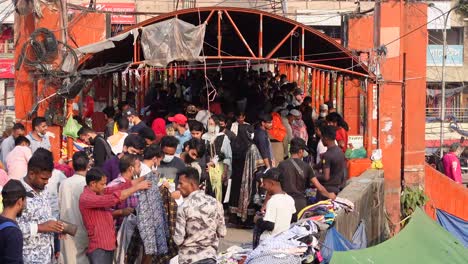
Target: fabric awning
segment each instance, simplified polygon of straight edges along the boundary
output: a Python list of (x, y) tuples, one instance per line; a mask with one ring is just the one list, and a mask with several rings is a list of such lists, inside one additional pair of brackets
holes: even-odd
[(467, 263), (468, 257), (468, 251), (460, 241), (426, 215), (421, 209), (417, 209), (414, 213), (408, 225), (394, 237), (376, 246), (360, 250), (354, 250), (343, 252), (334, 252), (333, 256), (330, 263), (336, 264), (349, 263), (377, 263), (381, 264), (406, 263), (417, 263), (432, 264), (449, 263), (453, 264), (458, 263), (463, 264)]

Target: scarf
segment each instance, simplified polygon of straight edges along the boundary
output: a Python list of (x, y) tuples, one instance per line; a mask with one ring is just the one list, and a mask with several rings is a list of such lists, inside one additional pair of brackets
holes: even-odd
[(160, 135), (165, 136), (166, 134), (166, 124), (164, 120), (165, 119), (160, 118), (156, 118), (152, 123), (152, 130), (154, 131), (155, 135)]

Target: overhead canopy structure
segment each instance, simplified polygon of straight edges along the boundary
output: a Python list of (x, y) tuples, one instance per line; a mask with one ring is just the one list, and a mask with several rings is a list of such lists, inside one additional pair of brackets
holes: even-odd
[(406, 263), (422, 263), (426, 264), (451, 263), (466, 263), (468, 259), (468, 250), (464, 248), (463, 244), (443, 228), (431, 219), (421, 210), (417, 209), (414, 213), (408, 225), (399, 233), (394, 237), (376, 246), (360, 250), (355, 250), (340, 252), (334, 252), (330, 263), (334, 264), (351, 263), (377, 263), (381, 264)]
[(121, 63), (131, 61), (135, 63), (141, 63), (148, 59), (145, 55), (144, 46), (145, 36), (144, 31), (156, 24), (169, 21), (181, 21), (186, 22), (196, 27), (204, 27), (203, 49), (202, 54), (207, 60), (275, 61), (281, 63), (291, 63), (314, 68), (364, 76), (369, 76), (367, 68), (355, 55), (335, 41), (319, 31), (297, 22), (277, 15), (257, 10), (227, 7), (207, 7), (181, 10), (156, 17), (140, 23), (128, 29), (112, 40), (107, 40), (106, 49), (102, 50), (84, 49), (88, 55), (81, 65), (81, 69), (88, 69), (102, 66), (108, 63)]

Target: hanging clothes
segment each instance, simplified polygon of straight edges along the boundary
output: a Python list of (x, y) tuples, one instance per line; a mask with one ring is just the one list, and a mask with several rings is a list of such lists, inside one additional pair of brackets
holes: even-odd
[[(230, 141), (224, 133), (220, 132), (218, 133), (206, 133), (201, 137), (207, 142), (209, 151), (210, 161), (214, 163), (214, 167), (210, 167), (208, 172), (209, 176), (207, 180), (207, 186), (206, 190), (208, 194), (216, 198), (220, 202), (222, 203), (223, 191), (223, 178), (224, 174), (229, 179), (231, 175), (232, 163), (232, 151)], [(216, 130), (219, 130), (218, 126)]]
[(248, 209), (253, 199), (251, 198), (254, 196), (256, 187), (254, 174), (258, 170), (265, 165), (263, 160), (258, 149), (255, 144), (252, 144), (247, 152), (244, 167), (242, 180), (241, 185), (237, 210), (237, 214), (241, 219), (244, 223), (248, 217)]
[(162, 198), (158, 186), (159, 177), (152, 172), (151, 172), (144, 176), (146, 179), (152, 182), (152, 187), (146, 191), (142, 191), (139, 196), (139, 203), (136, 209), (137, 215), (137, 224), (143, 244), (144, 244), (145, 254), (150, 255), (157, 255), (166, 254), (168, 251), (167, 242), (167, 238), (169, 235), (169, 230), (167, 229), (166, 216), (163, 206)]
[(175, 227), (177, 215), (177, 204), (171, 196), (170, 191), (164, 186), (159, 186), (159, 192), (161, 196), (163, 207), (167, 221), (166, 220), (165, 226), (169, 232), (168, 237), (166, 237), (167, 246), (168, 250), (166, 254), (158, 255), (144, 255), (144, 249), (143, 242), (141, 238), (139, 229), (136, 227), (127, 250), (127, 258), (126, 263), (142, 263), (163, 264), (167, 264), (174, 257), (178, 254), (178, 248), (173, 240), (173, 236), (175, 232)]
[(247, 124), (243, 124), (236, 127), (237, 136), (235, 140), (231, 143), (233, 156), (232, 167), (232, 173), (231, 177), (232, 181), (231, 193), (230, 202), (230, 213), (237, 215), (237, 209), (239, 200), (239, 196), (243, 175), (245, 162), (247, 156), (247, 152), (253, 143), (253, 141), (249, 135), (253, 135), (254, 131), (253, 127)]
[(133, 236), (137, 224), (137, 220), (136, 215), (132, 214), (126, 217), (125, 217), (117, 235), (117, 243), (118, 245), (114, 255), (114, 264), (124, 264), (125, 262), (125, 258), (127, 250)]

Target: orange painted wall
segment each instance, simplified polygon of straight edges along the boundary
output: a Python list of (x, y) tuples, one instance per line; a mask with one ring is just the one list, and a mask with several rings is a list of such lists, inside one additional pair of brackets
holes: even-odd
[[(68, 44), (73, 47), (80, 47), (106, 39), (106, 19), (105, 14), (89, 13), (83, 13), (73, 18), (69, 23), (70, 27), (68, 32), (69, 40)], [(84, 31), (87, 34), (83, 34)]]
[(465, 220), (468, 221), (468, 188), (454, 182), (446, 176), (427, 164), (425, 166), (425, 192), (429, 197), (429, 202), (426, 204), (425, 209), (426, 213), (434, 219), (436, 218), (436, 213), (435, 208), (440, 209)]
[(348, 48), (352, 49), (361, 50), (371, 50), (373, 47), (373, 16), (366, 16), (358, 18), (350, 18), (349, 21), (348, 28), (349, 32), (348, 37)]

